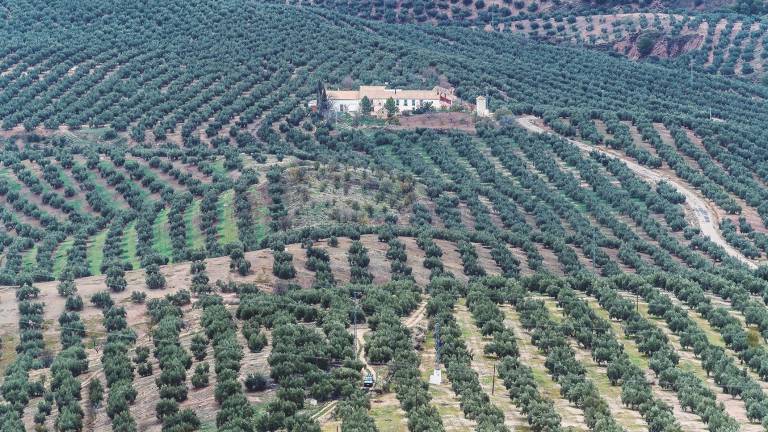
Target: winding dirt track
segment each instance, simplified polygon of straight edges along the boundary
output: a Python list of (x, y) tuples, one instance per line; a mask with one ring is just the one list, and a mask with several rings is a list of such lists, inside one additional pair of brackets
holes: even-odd
[[(652, 170), (641, 165), (622, 155), (609, 150), (600, 148), (573, 139), (562, 137), (582, 150), (589, 152), (596, 151), (614, 159), (618, 159), (625, 163), (629, 169), (646, 180), (654, 184), (664, 180), (687, 198), (685, 203), (695, 217), (702, 234), (709, 237), (712, 241), (722, 247), (728, 255), (737, 259), (752, 269), (758, 268), (756, 264), (727, 243), (718, 229), (719, 221), (715, 211), (711, 207), (699, 194), (696, 190), (688, 187), (673, 179), (668, 178)], [(534, 123), (538, 118), (534, 116), (522, 116), (515, 119), (517, 123), (530, 132), (550, 134), (550, 132)]]

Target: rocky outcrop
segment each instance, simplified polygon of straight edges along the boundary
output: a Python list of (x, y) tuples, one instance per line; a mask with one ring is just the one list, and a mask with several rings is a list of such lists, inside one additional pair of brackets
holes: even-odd
[(623, 53), (629, 58), (635, 60), (650, 57), (655, 57), (661, 59), (667, 59), (676, 57), (680, 55), (700, 48), (704, 41), (704, 37), (699, 34), (693, 34), (674, 36), (666, 34), (660, 34), (653, 36), (655, 39), (651, 48), (643, 53), (638, 43), (642, 37), (650, 37), (646, 34), (636, 33), (621, 41), (613, 45), (617, 52)]

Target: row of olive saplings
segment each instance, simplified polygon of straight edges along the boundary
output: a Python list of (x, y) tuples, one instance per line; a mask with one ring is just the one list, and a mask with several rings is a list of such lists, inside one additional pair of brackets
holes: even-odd
[[(629, 128), (618, 121), (618, 117), (612, 113), (603, 113), (600, 117), (607, 121), (608, 131), (615, 136), (605, 141), (606, 145), (623, 150), (643, 164), (658, 168), (663, 159), (675, 170), (676, 174), (687, 181), (697, 185), (704, 194), (718, 203), (722, 208), (731, 213), (740, 213), (740, 207), (728, 193), (736, 194), (760, 212), (764, 211), (761, 206), (765, 193), (754, 179), (748, 178), (734, 177), (720, 167), (707, 152), (694, 145), (679, 124), (667, 123), (674, 141), (675, 148), (663, 142), (651, 124), (642, 118), (633, 119), (643, 134), (643, 139), (650, 143), (662, 157), (653, 156), (645, 150), (635, 145), (629, 133)], [(740, 236), (727, 224), (722, 228), (726, 228), (725, 239), (748, 257), (756, 257), (761, 255), (761, 249), (766, 250), (768, 240), (765, 235), (754, 231), (745, 219), (741, 217), (740, 230), (747, 238)], [(551, 113), (544, 116), (552, 127), (560, 133), (571, 136), (578, 134), (583, 138), (596, 143), (604, 142), (604, 138), (596, 129), (586, 113), (580, 112), (570, 112), (572, 126), (566, 126)], [(678, 151), (696, 161), (700, 169), (691, 168)], [(713, 139), (707, 138), (706, 145)]]
[[(722, 275), (740, 283), (734, 283), (715, 274), (688, 270), (684, 270), (686, 275), (701, 286), (714, 293), (731, 301), (733, 307), (744, 313), (748, 312), (748, 322), (758, 325), (762, 332), (768, 327), (768, 313), (763, 305), (750, 299), (750, 293), (766, 296), (766, 283), (755, 275), (745, 275), (741, 272), (737, 273), (729, 272)], [(682, 251), (679, 256), (686, 258), (690, 265), (698, 267), (696, 257), (691, 255), (690, 251)], [(732, 319), (727, 323), (716, 321), (715, 327), (722, 329), (729, 327), (725, 324), (732, 324)], [(716, 312), (708, 309), (704, 309), (704, 315), (709, 319)], [(652, 191), (646, 185), (644, 194), (650, 199)], [(682, 284), (683, 290), (688, 293), (691, 283)], [(750, 354), (746, 359), (762, 358), (762, 355)], [(639, 260), (637, 269), (648, 267)], [(633, 188), (639, 194), (643, 189), (639, 188), (640, 184)], [(638, 239), (626, 238), (624, 240), (640, 243)], [(660, 244), (667, 245), (671, 244), (668, 238)], [(597, 175), (584, 176), (592, 181)], [(621, 168), (617, 163), (610, 166), (616, 169)], [(614, 171), (618, 173), (626, 174), (625, 166), (624, 170)], [(677, 252), (680, 248), (676, 247), (670, 251)], [(695, 286), (696, 291), (701, 291), (700, 286)], [(701, 302), (709, 303), (703, 296)], [(682, 286), (680, 284), (672, 284), (676, 287)], [(764, 375), (764, 371), (760, 370), (759, 374)], [(596, 191), (601, 191), (601, 188), (595, 188)], [(691, 307), (698, 307), (696, 304)], [(581, 171), (585, 172), (586, 168)]]
[[(600, 404), (596, 405), (585, 395), (589, 388), (569, 385), (568, 375), (584, 369), (574, 364), (567, 368), (570, 349), (562, 335), (574, 337), (582, 345), (590, 349), (596, 362), (607, 364), (607, 372), (612, 385), (622, 385), (622, 401), (631, 408), (639, 410), (649, 425), (655, 425), (655, 430), (680, 430), (670, 408), (654, 398), (642, 371), (632, 364), (617, 342), (608, 322), (598, 317), (583, 300), (579, 299), (568, 283), (561, 280), (536, 277), (523, 279), (524, 290), (515, 282), (487, 278), (481, 287), (470, 287), (470, 304), (481, 327), (487, 326), (486, 333), (494, 334), (494, 347), (505, 340), (498, 325), (490, 317), (504, 317), (487, 297), (492, 297), (495, 302), (510, 302), (518, 309), (524, 327), (533, 330), (534, 341), (548, 356), (547, 366), (561, 385), (569, 400), (574, 400), (584, 409), (588, 420), (596, 418), (591, 410), (600, 409)], [(676, 389), (682, 405), (691, 409), (717, 430), (734, 426), (735, 420), (718, 407), (714, 396), (704, 383), (693, 375), (676, 367), (678, 357), (662, 332), (651, 323), (632, 310), (631, 303), (614, 295), (610, 298), (615, 303), (603, 304), (601, 296), (611, 292), (607, 289), (598, 294), (601, 304), (612, 313), (629, 314), (628, 333), (636, 341), (641, 352), (652, 357), (651, 368), (658, 374), (662, 387)], [(543, 303), (530, 298), (529, 291), (537, 291), (557, 298), (566, 318), (563, 326), (550, 319)], [(502, 377), (508, 384), (519, 385), (527, 381), (518, 375), (520, 370), (516, 360), (505, 359), (501, 369)], [(593, 289), (587, 287), (587, 292), (594, 295)], [(478, 303), (483, 307), (473, 306), (473, 302)], [(580, 284), (581, 289), (589, 284)]]
[[(728, 343), (738, 352), (741, 359), (750, 361), (750, 364), (762, 377), (765, 373), (759, 365), (764, 353), (762, 349), (753, 349), (746, 351), (746, 347), (742, 342), (746, 340), (746, 334), (739, 323), (724, 310), (715, 310), (710, 307), (703, 307), (702, 312), (705, 316), (715, 327), (720, 329)], [(733, 303), (738, 309), (750, 311), (750, 320), (763, 328), (765, 319), (765, 308), (752, 300), (748, 300), (749, 294), (747, 290), (727, 283), (719, 282), (705, 275), (694, 273), (690, 273), (692, 277), (711, 289), (720, 289), (719, 293), (728, 298), (742, 299)], [(678, 284), (669, 284), (687, 295), (692, 284), (698, 292), (702, 292), (695, 284), (687, 283), (682, 285)], [(709, 306), (709, 300), (702, 295), (693, 297), (699, 300), (691, 307)], [(730, 319), (723, 321), (722, 316), (726, 316)]]
[[(104, 161), (96, 162), (92, 152), (88, 160), (88, 167), (98, 168), (99, 174), (110, 184), (114, 184), (125, 198), (138, 213), (136, 227), (138, 239), (137, 252), (141, 265), (165, 264), (168, 259), (153, 252), (154, 228), (155, 220), (164, 206), (161, 202), (146, 203), (136, 200), (146, 192), (134, 184), (128, 184), (126, 177), (113, 166)], [(187, 259), (189, 254), (186, 223), (183, 216), (192, 198), (190, 194), (174, 194), (173, 189), (163, 183), (165, 188), (152, 187), (152, 191), (163, 190), (162, 197), (170, 208), (168, 217), (174, 251), (173, 258), (176, 262)], [(255, 246), (256, 241), (251, 222), (250, 205), (245, 193), (250, 186), (258, 181), (258, 175), (247, 169), (239, 180), (234, 184), (236, 192), (236, 215), (243, 245), (249, 249)], [(214, 203), (203, 207), (202, 217), (205, 223), (206, 249), (209, 256), (221, 256), (222, 250), (216, 239), (218, 208)], [(82, 183), (81, 188), (90, 182), (90, 186), (86, 188), (88, 201), (93, 208), (100, 208), (94, 200), (99, 196), (99, 190), (92, 181), (92, 174), (82, 169), (78, 171), (73, 169), (76, 178)], [(201, 185), (197, 188), (189, 187), (204, 196), (204, 202), (208, 203), (205, 198), (215, 196), (214, 190), (218, 192), (232, 186), (228, 180), (214, 177), (217, 181), (213, 187), (206, 188), (194, 178), (184, 184), (190, 184), (193, 179)], [(132, 160), (130, 175), (140, 172), (142, 179), (148, 180), (147, 186), (161, 185), (155, 174)], [(127, 166), (125, 159), (109, 152), (116, 166)], [(118, 244), (122, 240), (121, 231), (113, 234), (111, 229), (107, 240), (113, 237)], [(77, 276), (81, 277), (90, 274), (86, 265), (81, 267)], [(105, 265), (112, 263), (106, 259), (100, 270), (105, 273)], [(125, 214), (127, 220), (122, 223), (128, 224), (133, 217)], [(131, 267), (130, 263), (117, 263), (126, 268)], [(203, 161), (198, 164), (203, 167)]]
[[(567, 243), (577, 241), (582, 244), (585, 252), (594, 251), (593, 258), (602, 264), (605, 272), (614, 272), (619, 270), (597, 245), (611, 246), (610, 240), (590, 228), (590, 224), (573, 204), (563, 200), (537, 176), (531, 176), (527, 166), (511, 152), (498, 153), (499, 162), (516, 180), (498, 171), (478, 149), (464, 137), (458, 137), (452, 141), (456, 153), (466, 159), (478, 174), (478, 181), (462, 181), (471, 184), (474, 189), (491, 197), (494, 205), (508, 212), (510, 208), (518, 206), (531, 212), (535, 218), (539, 233), (529, 229), (525, 232), (528, 239), (516, 242), (524, 247), (529, 257), (529, 267), (538, 268), (540, 257), (531, 253), (532, 241), (542, 242), (552, 249), (566, 270), (570, 272), (578, 270), (581, 266), (575, 252)], [(470, 206), (477, 221), (482, 213), (485, 219), (488, 209), (471, 196), (477, 194), (465, 194), (470, 203), (477, 203)], [(505, 257), (497, 252), (492, 254), (503, 270), (512, 257)], [(575, 229), (575, 234), (569, 235), (558, 220), (566, 220)], [(514, 216), (516, 227), (524, 226), (525, 220), (519, 223), (517, 215), (501, 215), (509, 221)], [(493, 132), (487, 131), (488, 141), (492, 142)], [(485, 187), (479, 182), (493, 184), (492, 188)], [(477, 228), (488, 231), (487, 224)], [(458, 175), (457, 182), (467, 175)], [(505, 271), (506, 275), (515, 275), (509, 271)], [(503, 238), (499, 233), (496, 237)]]
[[(407, 140), (396, 137), (389, 137), (392, 143), (397, 146), (396, 155), (415, 172), (420, 173), (428, 184), (428, 194), (436, 200), (436, 211), (449, 229), (468, 234), (468, 238), (458, 238), (459, 249), (467, 275), (483, 275), (484, 271), (477, 261), (477, 256), (472, 245), (466, 240), (480, 241), (490, 247), (492, 256), (506, 275), (513, 276), (519, 273), (519, 262), (510, 252), (504, 243), (510, 243), (524, 248), (529, 254), (530, 261), (534, 265), (541, 260), (535, 247), (526, 236), (519, 236), (509, 231), (502, 231), (491, 222), (488, 208), (477, 198), (477, 194), (490, 195), (491, 191), (483, 189), (474, 182), (469, 188), (465, 183), (470, 177), (457, 161), (454, 155), (446, 153), (447, 147), (438, 143), (439, 137), (426, 133), (414, 138), (422, 143), (429, 157), (433, 158), (440, 168), (448, 173), (454, 184), (445, 183), (442, 174), (435, 171), (411, 145), (406, 145)], [(429, 228), (433, 222), (430, 213), (422, 204), (416, 203), (413, 207), (413, 213), (410, 224), (423, 228)], [(459, 198), (466, 201), (474, 219), (475, 226), (473, 231), (468, 232), (462, 221), (458, 210)], [(457, 189), (459, 197), (445, 193)]]
[[(562, 324), (551, 319), (543, 303), (534, 299), (514, 281), (497, 277), (483, 279), (468, 286), (468, 305), (482, 333), (494, 339), (486, 346), (485, 353), (495, 353), (501, 360), (499, 374), (510, 392), (510, 396), (526, 415), (530, 424), (539, 430), (559, 426), (560, 416), (554, 413), (552, 401), (541, 397), (537, 390), (531, 369), (520, 362), (514, 333), (502, 324), (505, 318), (496, 303), (511, 303), (518, 310), (523, 327), (531, 331), (532, 340), (547, 357), (545, 365), (555, 381), (560, 384), (561, 394), (584, 411), (586, 421), (591, 430), (621, 430), (609, 413), (607, 404), (600, 396), (594, 383), (586, 379), (584, 366), (576, 360), (566, 336), (574, 337), (583, 345), (591, 350), (593, 359), (599, 364), (608, 363), (608, 375), (612, 385), (622, 385), (622, 399), (627, 406), (640, 411), (652, 430), (677, 431), (679, 427), (669, 406), (654, 398), (642, 372), (637, 366), (632, 364), (610, 330), (610, 324), (591, 314), (584, 314), (584, 303), (577, 314), (568, 314)], [(596, 331), (597, 327), (608, 332), (598, 339)]]
[[(730, 259), (722, 248), (704, 237), (696, 235), (698, 231), (686, 226), (686, 222), (681, 218), (679, 209), (672, 211), (679, 200), (662, 189), (654, 190), (640, 180), (623, 164), (616, 160), (598, 155), (594, 155), (595, 161), (583, 158), (574, 146), (561, 140), (539, 137), (531, 137), (535, 142), (523, 146), (542, 169), (555, 178), (568, 176), (555, 167), (551, 167), (534, 154), (533, 149), (536, 144), (548, 145), (559, 156), (578, 168), (582, 179), (592, 186), (592, 190), (583, 189), (576, 193), (568, 189), (564, 191), (574, 200), (585, 204), (600, 211), (593, 210), (595, 217), (611, 229), (624, 243), (653, 256), (657, 266), (669, 270), (681, 267), (671, 259), (670, 254), (680, 257), (690, 268), (704, 268), (708, 266), (706, 258), (682, 244), (667, 232), (666, 228), (651, 217), (649, 210), (638, 205), (632, 198), (639, 199), (656, 212), (663, 212), (668, 225), (672, 230), (685, 228), (684, 234), (695, 246), (717, 261)], [(643, 240), (629, 230), (625, 224), (610, 215), (610, 207), (630, 218), (652, 238), (657, 240), (660, 248)], [(624, 190), (614, 185), (606, 178), (602, 166), (619, 180)], [(642, 264), (641, 260), (633, 260), (628, 265)]]

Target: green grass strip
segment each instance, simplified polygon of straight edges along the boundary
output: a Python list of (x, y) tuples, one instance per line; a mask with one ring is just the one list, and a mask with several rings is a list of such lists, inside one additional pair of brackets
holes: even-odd
[(86, 255), (90, 271), (92, 275), (100, 275), (101, 273), (100, 268), (103, 261), (103, 250), (107, 235), (107, 230), (105, 229), (91, 238), (87, 247)]
[(22, 257), (22, 269), (27, 272), (32, 272), (36, 267), (36, 261), (37, 249), (39, 248), (35, 244), (31, 249), (26, 252)]
[(196, 199), (189, 205), (185, 212), (184, 218), (186, 227), (187, 244), (191, 250), (199, 249), (203, 249), (205, 244), (199, 225), (200, 219), (200, 209), (201, 201), (200, 199)]
[(53, 260), (53, 273), (55, 278), (58, 279), (66, 265), (67, 261), (67, 255), (73, 244), (74, 240), (71, 236), (61, 243), (60, 243), (54, 253)]
[(260, 241), (267, 235), (267, 225), (261, 222), (268, 220), (268, 209), (260, 200), (261, 195), (258, 189), (258, 185), (252, 185), (248, 192), (252, 204), (251, 215), (253, 225), (252, 229), (255, 234), (257, 240)]
[(132, 221), (124, 231), (123, 240), (124, 259), (131, 263), (134, 269), (140, 268), (140, 260), (137, 254), (138, 235), (136, 229), (136, 222)]
[(163, 209), (158, 215), (154, 223), (153, 230), (153, 237), (154, 241), (153, 248), (157, 253), (170, 259), (172, 256), (172, 245), (168, 223), (168, 209)]
[(14, 191), (18, 191), (21, 189), (21, 185), (11, 176), (11, 171), (7, 168), (3, 168), (1, 169), (0, 170), (0, 177), (1, 177), (8, 182), (10, 189)]
[(230, 189), (220, 195), (218, 202), (219, 226), (218, 225), (219, 240), (220, 244), (225, 245), (234, 242), (238, 240), (238, 233), (234, 211), (234, 190)]
[(227, 171), (224, 167), (224, 160), (220, 158), (220, 159), (215, 160), (217, 161), (211, 163), (211, 167), (213, 168), (213, 175), (219, 174), (220, 175), (225, 176), (227, 172)]

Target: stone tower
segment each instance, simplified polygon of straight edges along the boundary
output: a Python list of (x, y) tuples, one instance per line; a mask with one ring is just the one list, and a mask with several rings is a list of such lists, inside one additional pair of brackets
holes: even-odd
[(483, 96), (478, 96), (476, 99), (476, 113), (478, 117), (488, 117), (490, 116), (490, 112), (489, 112), (487, 107), (486, 98)]

